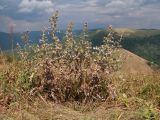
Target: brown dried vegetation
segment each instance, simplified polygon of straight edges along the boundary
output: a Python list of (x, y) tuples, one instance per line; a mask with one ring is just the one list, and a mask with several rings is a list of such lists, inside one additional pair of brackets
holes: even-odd
[[(26, 46), (22, 49), (20, 45), (17, 42), (17, 52), (19, 56), (19, 60), (11, 64), (7, 71), (4, 71), (3, 75), (3, 80), (5, 80), (3, 83), (3, 91), (7, 92), (12, 91), (13, 93), (9, 92), (14, 96), (26, 93), (33, 96), (40, 94), (46, 98), (58, 103), (62, 102), (71, 101), (76, 101), (82, 103), (86, 103), (96, 101), (102, 101), (106, 100), (110, 95), (113, 100), (117, 98), (116, 90), (110, 82), (108, 78), (109, 74), (113, 73), (119, 69), (121, 63), (119, 49), (120, 49), (120, 45), (118, 40), (114, 40), (113, 36), (112, 25), (106, 30), (110, 33), (104, 39), (104, 44), (99, 47), (93, 48), (89, 40), (87, 32), (87, 23), (84, 24), (84, 29), (78, 42), (74, 41), (74, 36), (72, 32), (73, 28), (73, 23), (69, 23), (66, 33), (65, 40), (63, 44), (56, 35), (57, 28), (58, 14), (57, 10), (50, 20), (51, 26), (51, 31), (48, 31), (45, 27), (42, 32), (42, 36), (40, 40), (40, 44), (36, 46), (30, 44), (29, 39), (29, 33), (28, 31), (23, 34), (22, 39)], [(53, 44), (49, 44), (47, 41), (46, 32), (49, 32), (53, 40)]]

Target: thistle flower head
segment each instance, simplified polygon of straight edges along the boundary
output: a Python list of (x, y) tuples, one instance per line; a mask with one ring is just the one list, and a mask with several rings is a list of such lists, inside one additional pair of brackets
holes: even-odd
[(73, 47), (75, 40), (74, 42), (73, 33), (73, 24), (74, 26), (73, 22), (70, 22), (68, 25), (65, 38), (66, 38), (66, 43), (65, 41), (66, 45), (66, 49), (67, 48), (71, 49)]
[(47, 28), (45, 26), (42, 30), (42, 35), (40, 41), (41, 44), (45, 44), (47, 42), (47, 38), (46, 34)]
[(16, 49), (20, 49), (21, 47), (19, 43), (16, 44)]
[(27, 31), (23, 33), (22, 34), (21, 38), (24, 43), (27, 44), (29, 43), (29, 31)]
[(52, 16), (49, 20), (49, 21), (51, 25), (51, 36), (54, 38), (55, 35), (57, 30), (58, 20), (59, 12), (57, 11), (55, 11), (55, 14), (54, 12)]

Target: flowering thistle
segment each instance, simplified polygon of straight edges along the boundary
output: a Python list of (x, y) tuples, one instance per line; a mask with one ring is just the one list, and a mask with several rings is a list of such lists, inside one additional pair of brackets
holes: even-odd
[(101, 64), (105, 64), (106, 68), (111, 72), (117, 71), (119, 69), (119, 65), (121, 61), (120, 62), (120, 58), (121, 60), (119, 51), (120, 47), (120, 41), (114, 39), (113, 35), (114, 35), (113, 29), (111, 25), (107, 28), (108, 35), (105, 38), (104, 36), (103, 44), (100, 48), (100, 51), (99, 51), (101, 55), (101, 60), (103, 63)]
[(41, 44), (45, 44), (48, 40), (46, 35), (45, 32), (47, 31), (45, 27), (42, 31), (42, 35), (40, 41)]
[(19, 43), (16, 44), (16, 49), (20, 49), (21, 47)]
[(71, 49), (72, 49), (75, 41), (74, 42), (73, 33), (73, 24), (71, 21), (68, 25), (65, 38), (66, 38), (65, 45), (66, 43), (66, 48)]
[(51, 25), (51, 35), (54, 41), (54, 37), (56, 36), (57, 27), (58, 23), (57, 25), (58, 21), (59, 12), (57, 10), (49, 20), (49, 21)]
[(82, 34), (80, 38), (80, 41), (82, 45), (83, 46), (85, 51), (91, 49), (91, 43), (89, 39), (88, 32), (88, 25), (86, 21), (83, 26), (83, 29)]
[(62, 47), (61, 43), (59, 39), (56, 35), (57, 30), (58, 20), (59, 13), (57, 10), (49, 20), (49, 21), (51, 25), (51, 35), (53, 40), (54, 48), (57, 49), (62, 49)]
[(86, 42), (87, 41), (89, 36), (88, 35), (88, 26), (87, 22), (85, 22), (83, 28), (83, 33), (82, 40), (83, 38)]
[[(41, 93), (46, 97), (44, 98), (52, 100), (55, 102), (73, 101), (77, 101), (83, 103), (91, 102), (96, 101), (103, 101), (107, 99), (109, 95), (114, 99), (117, 97), (115, 87), (107, 85), (108, 84), (106, 79), (108, 74), (118, 70), (119, 58), (118, 52), (119, 48), (119, 42), (114, 40), (112, 26), (109, 26), (108, 30), (109, 34), (104, 38), (104, 43), (101, 47), (92, 48), (89, 40), (88, 31), (88, 24), (84, 22), (83, 31), (78, 41), (74, 40), (73, 29), (73, 22), (69, 23), (67, 29), (65, 37), (64, 46), (56, 35), (57, 30), (58, 12), (57, 10), (50, 19), (51, 29), (51, 35), (54, 43), (47, 43), (47, 39), (48, 41), (46, 34), (47, 30), (45, 27), (42, 31), (40, 42), (42, 44), (28, 48), (24, 47), (23, 51), (18, 43), (17, 45), (17, 49), (19, 52), (22, 59), (17, 63), (20, 67), (15, 67), (18, 71), (13, 78), (11, 74), (7, 79), (8, 80), (12, 78), (16, 80), (15, 84), (16, 88), (18, 83), (18, 91), (27, 90), (24, 88), (27, 88), (33, 96), (36, 93)], [(23, 34), (22, 38), (27, 47), (29, 43), (28, 31)]]
[(25, 44), (29, 44), (29, 31), (27, 31), (23, 33), (22, 34), (21, 38), (22, 40)]

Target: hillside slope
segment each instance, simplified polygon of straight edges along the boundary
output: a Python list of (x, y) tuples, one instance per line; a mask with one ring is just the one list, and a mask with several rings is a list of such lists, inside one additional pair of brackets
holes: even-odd
[(149, 65), (147, 64), (147, 60), (144, 59), (124, 49), (122, 51), (123, 64), (122, 67), (120, 71), (121, 72), (125, 74), (127, 73), (128, 74), (142, 74), (147, 75), (152, 73), (153, 71)]

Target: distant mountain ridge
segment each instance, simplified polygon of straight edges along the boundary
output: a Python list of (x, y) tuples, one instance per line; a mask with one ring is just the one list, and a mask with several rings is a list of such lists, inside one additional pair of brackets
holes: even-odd
[[(10, 35), (9, 33), (1, 32), (0, 33), (0, 48), (3, 50), (10, 50), (11, 48), (12, 43), (11, 40)], [(42, 31), (30, 31), (29, 34), (30, 42), (34, 44), (38, 44), (40, 39), (41, 39)], [(17, 43), (18, 43), (23, 46), (24, 44), (21, 38), (22, 34), (23, 33), (18, 32), (20, 33), (14, 33), (12, 34), (13, 38), (13, 43), (15, 45), (13, 45), (15, 49)], [(65, 30), (60, 30), (56, 33), (60, 40), (62, 40), (65, 35)], [(46, 37), (47, 35), (48, 41), (49, 43), (53, 41), (52, 40), (51, 36), (49, 32), (46, 32)], [(83, 30), (77, 30), (73, 31), (73, 32), (75, 36), (79, 35), (82, 31)]]

